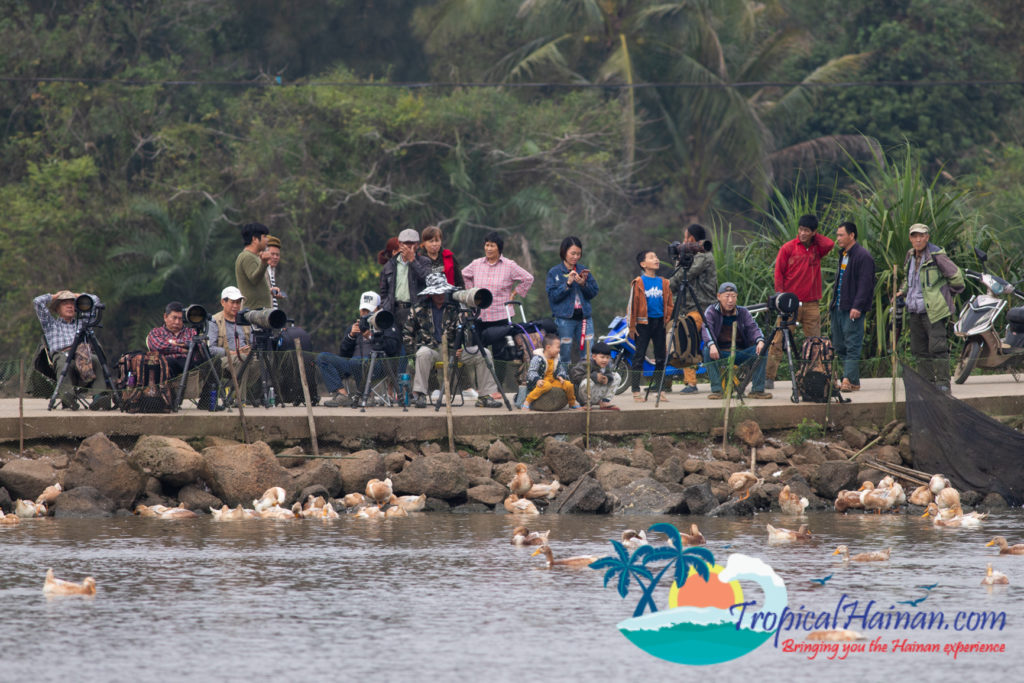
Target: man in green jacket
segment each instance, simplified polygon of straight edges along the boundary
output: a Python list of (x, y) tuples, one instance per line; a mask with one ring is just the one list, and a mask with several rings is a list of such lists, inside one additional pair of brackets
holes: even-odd
[(270, 286), (266, 276), (267, 268), (271, 255), (267, 247), (269, 231), (267, 227), (259, 223), (245, 224), (241, 229), (244, 247), (236, 259), (235, 272), (237, 286), (244, 298), (247, 308), (270, 308), (272, 304)]
[(955, 313), (953, 294), (963, 291), (965, 284), (962, 270), (948, 257), (943, 249), (929, 242), (931, 229), (925, 224), (917, 223), (910, 227), (910, 239), (912, 247), (907, 254), (905, 265), (906, 279), (900, 293), (906, 296), (912, 354), (918, 359), (919, 370), (923, 376), (944, 391), (949, 392), (950, 369), (949, 365), (948, 322)]

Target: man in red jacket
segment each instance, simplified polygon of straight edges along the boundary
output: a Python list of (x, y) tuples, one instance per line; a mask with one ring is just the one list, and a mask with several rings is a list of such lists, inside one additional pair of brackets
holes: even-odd
[[(818, 218), (812, 214), (806, 214), (799, 218), (797, 238), (784, 243), (778, 253), (775, 264), (774, 285), (776, 293), (790, 292), (796, 295), (801, 303), (794, 321), (802, 325), (805, 337), (820, 336), (820, 317), (819, 304), (822, 294), (821, 260), (834, 248), (834, 241), (818, 233)], [(766, 388), (773, 388), (774, 382), (783, 353), (781, 338), (775, 337), (769, 350), (766, 373)], [(795, 335), (795, 325), (789, 328)], [(781, 317), (776, 323), (776, 328), (781, 322)]]

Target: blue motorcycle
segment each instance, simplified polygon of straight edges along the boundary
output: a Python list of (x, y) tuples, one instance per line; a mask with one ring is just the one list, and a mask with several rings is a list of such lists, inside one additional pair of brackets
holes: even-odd
[[(615, 390), (616, 394), (624, 393), (630, 386), (630, 372), (635, 352), (635, 342), (628, 338), (628, 320), (622, 316), (616, 316), (609, 325), (609, 332), (598, 339), (612, 347), (612, 367), (622, 380)], [(655, 363), (653, 355), (653, 344), (650, 344), (645, 355), (642, 374), (644, 378), (648, 378), (647, 384), (654, 375)], [(683, 375), (683, 368), (678, 368), (667, 364), (666, 371), (666, 386), (670, 384), (669, 378)], [(699, 375), (706, 372), (701, 365), (697, 371)]]

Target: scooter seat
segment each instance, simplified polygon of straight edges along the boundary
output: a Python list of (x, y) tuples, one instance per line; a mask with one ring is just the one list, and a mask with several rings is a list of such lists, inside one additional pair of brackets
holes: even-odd
[(1012, 308), (1007, 312), (1007, 320), (1011, 328), (1015, 332), (1024, 332), (1024, 306)]

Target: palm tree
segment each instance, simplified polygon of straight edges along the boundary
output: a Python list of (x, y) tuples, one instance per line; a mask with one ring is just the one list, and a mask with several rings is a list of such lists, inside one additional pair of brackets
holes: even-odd
[[(597, 570), (606, 569), (603, 586), (607, 587), (609, 580), (618, 575), (617, 590), (621, 598), (627, 597), (630, 579), (634, 578), (646, 596), (648, 591), (640, 580), (645, 578), (649, 583), (654, 581), (653, 575), (645, 566), (648, 556), (654, 549), (648, 545), (640, 546), (630, 555), (627, 549), (618, 541), (610, 540), (616, 552), (616, 556), (610, 556), (602, 558), (591, 564), (589, 568)], [(641, 600), (634, 613), (634, 617), (643, 615), (644, 601)]]
[(706, 582), (710, 577), (710, 568), (714, 566), (714, 556), (707, 548), (701, 547), (684, 548), (681, 536), (675, 526), (667, 523), (659, 523), (649, 527), (648, 531), (664, 533), (669, 537), (670, 546), (654, 547), (645, 557), (646, 562), (655, 562), (667, 560), (666, 564), (648, 585), (634, 615), (638, 616), (643, 613), (643, 608), (648, 605), (653, 613), (658, 611), (653, 599), (653, 591), (670, 567), (673, 571), (673, 579), (678, 587), (684, 586), (692, 568)]

